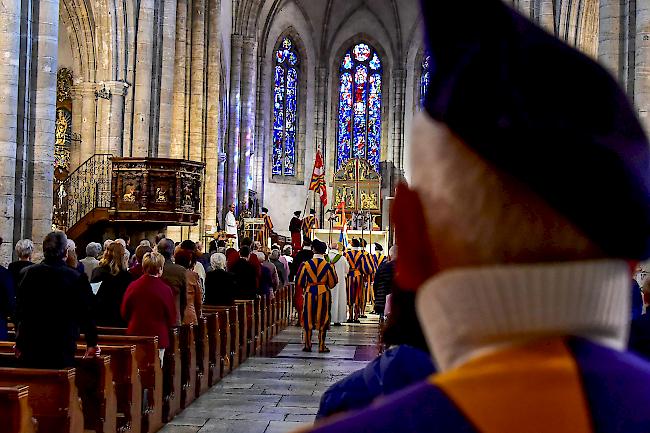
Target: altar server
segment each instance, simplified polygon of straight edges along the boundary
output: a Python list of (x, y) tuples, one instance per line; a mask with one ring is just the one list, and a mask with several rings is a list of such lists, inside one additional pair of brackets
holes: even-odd
[(234, 213), (236, 208), (235, 204), (231, 204), (225, 218), (225, 230), (230, 239), (234, 238), (233, 246), (235, 249), (239, 249), (238, 237), (238, 233), (237, 229), (238, 227), (238, 223), (235, 217)]
[(333, 243), (327, 256), (326, 259), (334, 266), (338, 280), (338, 284), (332, 289), (332, 296), (331, 319), (335, 326), (339, 326), (346, 320), (347, 312), (347, 303), (346, 278), (349, 271), (349, 266), (348, 261), (344, 256), (342, 243)]

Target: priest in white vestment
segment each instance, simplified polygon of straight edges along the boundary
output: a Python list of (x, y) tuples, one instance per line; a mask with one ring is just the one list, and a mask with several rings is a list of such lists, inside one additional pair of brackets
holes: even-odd
[(333, 243), (326, 258), (334, 266), (338, 279), (338, 283), (331, 291), (331, 297), (332, 301), (331, 308), (331, 322), (336, 326), (340, 326), (347, 318), (347, 306), (346, 277), (349, 271), (349, 263), (343, 255), (343, 246), (339, 243)]
[(234, 235), (234, 240), (233, 247), (237, 250), (239, 249), (238, 236), (237, 225), (237, 221), (234, 214), (235, 210), (235, 204), (231, 204), (225, 218), (225, 231), (227, 235)]

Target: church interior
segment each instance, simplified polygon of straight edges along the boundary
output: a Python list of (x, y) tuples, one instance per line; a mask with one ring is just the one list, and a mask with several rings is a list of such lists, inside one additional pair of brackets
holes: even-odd
[[(419, 160), (412, 132), (425, 107), (437, 61), (427, 44), (426, 18), (419, 0), (4, 0), (0, 6), (0, 266), (21, 260), (21, 240), (31, 240), (29, 263), (43, 261), (51, 232), (65, 232), (80, 263), (99, 242), (99, 264), (114, 240), (123, 239), (122, 253), (131, 252), (129, 267), (162, 252), (160, 241), (171, 240), (174, 258), (188, 241), (205, 263), (200, 278), (205, 303), (191, 323), (175, 323), (164, 353), (158, 337), (133, 336), (124, 326), (99, 326), (97, 341), (102, 354), (90, 359), (77, 347), (76, 369), (42, 370), (20, 368), (12, 358), (18, 326), (9, 313), (7, 336), (0, 335), (0, 412), (11, 413), (10, 432), (193, 433), (239, 432), (278, 433), (311, 428), (336, 383), (372, 362), (386, 350), (384, 306), (375, 297), (382, 263), (395, 260), (396, 221), (391, 211), (400, 184), (411, 185)], [(624, 91), (647, 135), (650, 131), (650, 0), (502, 0), (548, 34), (605, 67)], [(207, 273), (216, 269), (212, 256), (233, 249), (238, 257), (260, 255), (261, 268), (277, 266), (275, 288), (223, 306), (207, 305)], [(319, 276), (329, 268), (334, 273), (326, 298), (309, 295), (311, 274)], [(289, 270), (303, 246), (327, 261)], [(475, 14), (476, 0), (464, 5), (467, 16)], [(330, 304), (341, 302), (342, 318), (336, 316)], [(343, 257), (347, 271), (339, 275), (337, 260)], [(351, 286), (360, 299), (350, 308)], [(104, 284), (87, 277), (94, 292)], [(554, 80), (573, 72), (557, 68)], [(318, 335), (304, 334), (307, 321)], [(150, 251), (135, 258), (141, 245)], [(341, 301), (329, 290), (338, 287)], [(327, 319), (327, 334), (318, 324)]]

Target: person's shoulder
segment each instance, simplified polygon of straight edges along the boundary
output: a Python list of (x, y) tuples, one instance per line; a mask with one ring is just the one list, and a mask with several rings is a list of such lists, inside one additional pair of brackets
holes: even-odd
[(331, 421), (325, 420), (316, 424), (312, 432), (325, 433), (366, 433), (407, 431), (411, 432), (450, 431), (462, 433), (478, 433), (451, 401), (440, 389), (427, 381), (423, 381), (405, 389), (375, 401), (372, 405), (362, 410), (350, 412), (344, 416), (335, 418)]

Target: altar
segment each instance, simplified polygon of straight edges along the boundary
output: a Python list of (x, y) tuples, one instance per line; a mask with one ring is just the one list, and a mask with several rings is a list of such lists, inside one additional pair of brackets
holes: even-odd
[[(354, 238), (361, 239), (365, 239), (369, 246), (375, 243), (379, 243), (383, 247), (385, 256), (388, 254), (388, 248), (389, 232), (381, 230), (373, 230), (373, 232), (357, 230), (347, 230), (347, 239), (350, 241)], [(315, 229), (312, 237), (326, 243), (330, 242), (338, 242), (342, 231), (334, 229), (332, 230), (326, 229)], [(374, 253), (374, 245), (370, 251)]]

